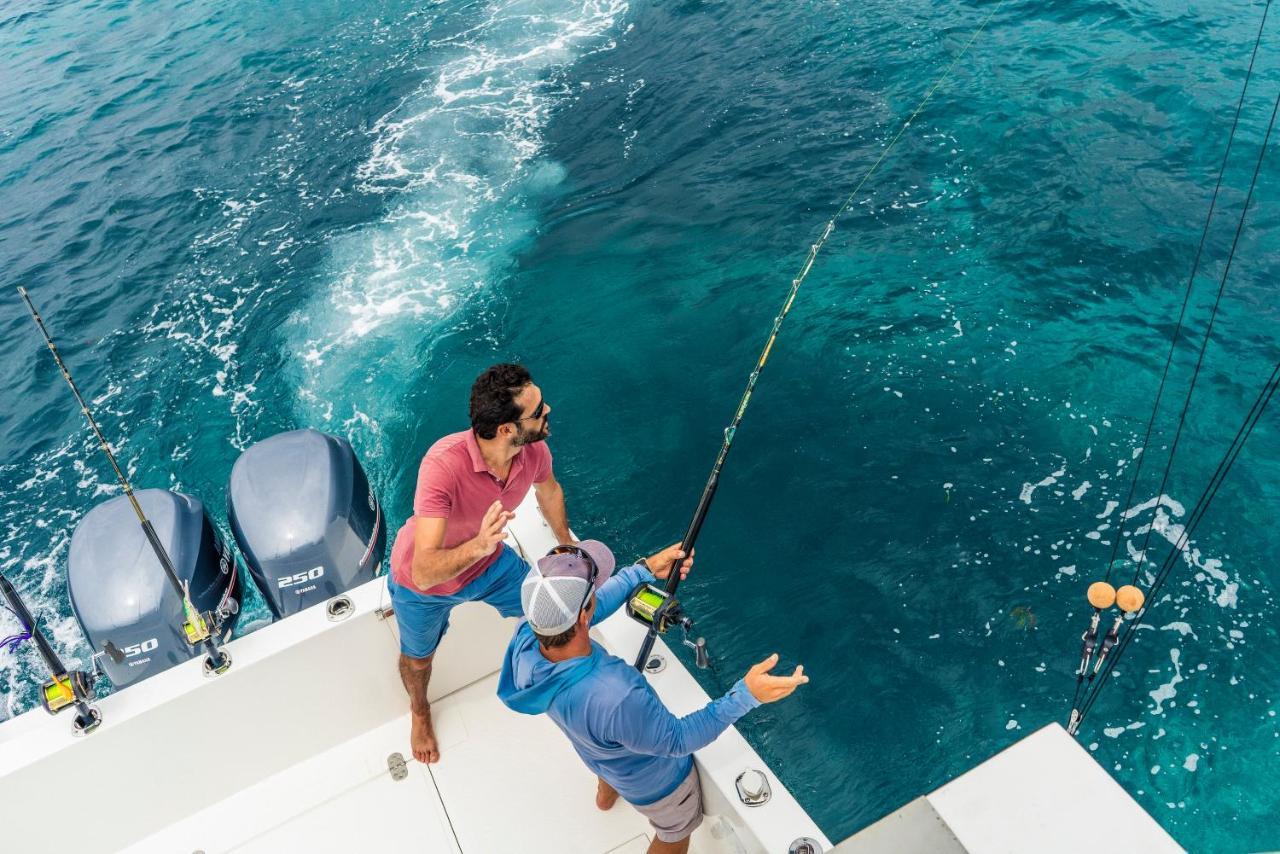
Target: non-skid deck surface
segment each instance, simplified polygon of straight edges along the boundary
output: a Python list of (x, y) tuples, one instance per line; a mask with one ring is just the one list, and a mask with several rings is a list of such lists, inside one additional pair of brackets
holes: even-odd
[[(433, 709), (443, 759), (429, 769), (408, 756), (408, 716), (325, 751), (166, 829), (128, 850), (136, 852), (329, 852), (350, 851), (569, 854), (640, 854), (646, 850), (650, 831), (647, 821), (622, 801), (607, 813), (594, 806), (596, 781), (549, 719), (511, 713), (496, 699), (496, 674), (435, 702)], [(395, 782), (387, 768), (387, 756), (398, 751), (408, 759), (409, 775)], [(706, 821), (695, 836), (693, 851), (710, 852), (719, 850)]]

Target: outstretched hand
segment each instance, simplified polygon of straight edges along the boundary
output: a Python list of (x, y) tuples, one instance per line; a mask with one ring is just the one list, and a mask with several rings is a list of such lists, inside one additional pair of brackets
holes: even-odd
[(663, 580), (668, 578), (674, 565), (683, 558), (680, 564), (680, 577), (682, 581), (688, 576), (693, 564), (693, 555), (686, 556), (680, 543), (676, 543), (646, 558), (646, 562), (656, 578)]
[(508, 522), (516, 515), (512, 512), (506, 511), (500, 500), (495, 500), (487, 510), (481, 522), (479, 531), (474, 539), (479, 553), (484, 557), (492, 553), (505, 538), (505, 529)]
[(764, 660), (751, 667), (744, 678), (748, 690), (760, 703), (771, 703), (789, 696), (799, 685), (807, 683), (809, 679), (804, 673), (802, 665), (798, 665), (791, 676), (772, 676), (769, 671), (777, 665), (779, 657), (776, 652)]

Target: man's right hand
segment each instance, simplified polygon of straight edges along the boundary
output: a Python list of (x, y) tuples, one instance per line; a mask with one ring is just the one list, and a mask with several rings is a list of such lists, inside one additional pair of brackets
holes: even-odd
[(802, 665), (798, 665), (791, 676), (773, 676), (768, 672), (777, 664), (779, 656), (775, 653), (750, 668), (743, 680), (751, 694), (761, 703), (772, 703), (789, 696), (799, 685), (807, 683), (810, 679), (804, 674)]
[(479, 531), (472, 541), (475, 545), (478, 559), (486, 557), (492, 553), (505, 538), (505, 528), (508, 522), (515, 517), (515, 513), (505, 510), (500, 500), (495, 500), (487, 510), (481, 522)]

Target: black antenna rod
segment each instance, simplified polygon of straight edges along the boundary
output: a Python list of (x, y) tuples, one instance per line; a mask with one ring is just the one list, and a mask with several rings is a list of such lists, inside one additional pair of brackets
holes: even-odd
[(178, 575), (171, 559), (141, 507), (127, 478), (87, 404), (71, 376), (41, 317), (24, 287), (18, 285), (17, 289), (41, 333), (64, 379), (74, 395), (102, 450), (108, 459), (123, 490), (137, 516), (145, 536), (170, 583), (183, 603), (184, 617), (183, 629), (191, 646), (202, 644), (207, 652), (206, 669), (213, 673), (223, 673), (231, 664), (230, 656), (219, 648), (211, 617), (198, 613), (191, 601), (188, 590)]

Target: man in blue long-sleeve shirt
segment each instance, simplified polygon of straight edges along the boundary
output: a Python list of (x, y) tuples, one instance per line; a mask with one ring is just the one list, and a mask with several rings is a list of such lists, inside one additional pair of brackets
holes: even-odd
[(682, 575), (687, 574), (693, 562), (675, 545), (614, 574), (615, 560), (609, 549), (598, 541), (584, 541), (574, 546), (559, 546), (535, 565), (522, 585), (522, 603), (526, 614), (508, 648), (499, 684), (499, 698), (512, 709), (529, 714), (547, 713), (569, 738), (577, 753), (600, 779), (596, 805), (608, 810), (620, 795), (648, 818), (656, 831), (649, 854), (684, 854), (691, 834), (701, 821), (701, 789), (691, 753), (713, 742), (727, 728), (756, 706), (783, 698), (808, 680), (799, 666), (792, 676), (771, 676), (768, 671), (778, 662), (776, 654), (756, 665), (723, 696), (692, 714), (677, 719), (663, 704), (644, 678), (624, 660), (609, 654), (589, 637), (589, 627), (615, 613), (638, 582), (665, 579), (679, 562)]

